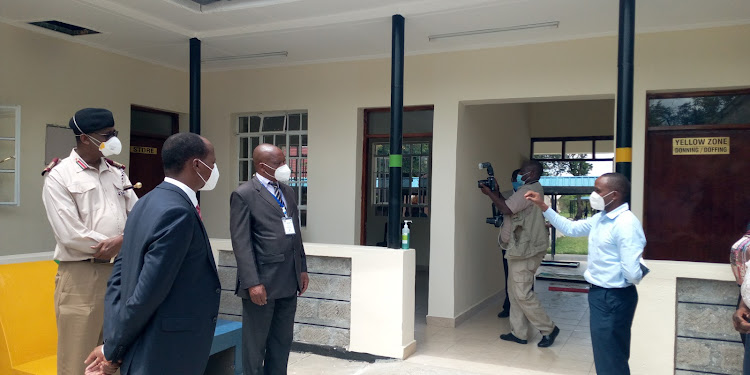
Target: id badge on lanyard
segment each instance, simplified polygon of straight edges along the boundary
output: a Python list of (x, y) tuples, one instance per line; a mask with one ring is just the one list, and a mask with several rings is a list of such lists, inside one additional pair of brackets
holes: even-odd
[(288, 217), (287, 210), (283, 202), (279, 200), (275, 195), (274, 198), (277, 202), (281, 208), (285, 216), (281, 219), (285, 234), (286, 235), (292, 235), (296, 234), (294, 226), (293, 219)]

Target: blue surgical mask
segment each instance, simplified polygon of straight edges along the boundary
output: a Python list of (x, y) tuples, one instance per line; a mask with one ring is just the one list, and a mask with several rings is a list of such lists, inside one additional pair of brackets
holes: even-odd
[(525, 184), (521, 181), (515, 181), (513, 182), (512, 183), (513, 189), (514, 191), (518, 191), (519, 188)]
[(516, 182), (520, 182), (522, 184), (524, 183), (523, 178), (525, 176), (529, 174), (531, 172), (526, 172), (528, 173), (522, 174), (519, 173), (516, 177)]

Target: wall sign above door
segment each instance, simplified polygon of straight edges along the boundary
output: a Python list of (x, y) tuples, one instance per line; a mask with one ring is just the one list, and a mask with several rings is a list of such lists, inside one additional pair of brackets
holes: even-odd
[(131, 153), (146, 154), (151, 154), (156, 155), (157, 153), (157, 148), (150, 147), (132, 146), (131, 147)]
[(730, 137), (696, 137), (694, 138), (673, 138), (672, 142), (673, 146), (673, 155), (696, 155), (719, 154), (730, 154)]

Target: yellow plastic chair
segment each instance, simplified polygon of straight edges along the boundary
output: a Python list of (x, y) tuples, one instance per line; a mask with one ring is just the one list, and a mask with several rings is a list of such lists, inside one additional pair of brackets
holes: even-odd
[(54, 261), (34, 262), (0, 265), (0, 375), (56, 375), (57, 330), (54, 309), (54, 294), (57, 265)]

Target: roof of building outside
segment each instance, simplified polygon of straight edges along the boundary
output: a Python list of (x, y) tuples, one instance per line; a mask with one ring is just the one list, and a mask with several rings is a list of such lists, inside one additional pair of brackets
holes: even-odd
[(593, 187), (594, 183), (598, 176), (542, 176), (539, 181), (543, 187), (549, 187), (556, 186), (575, 187)]

